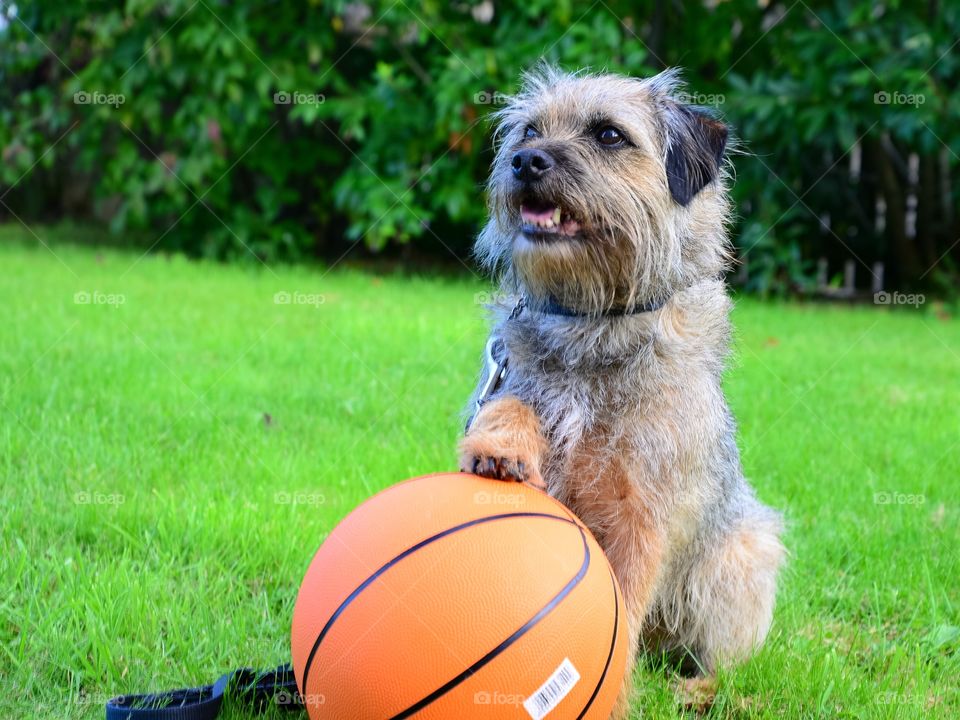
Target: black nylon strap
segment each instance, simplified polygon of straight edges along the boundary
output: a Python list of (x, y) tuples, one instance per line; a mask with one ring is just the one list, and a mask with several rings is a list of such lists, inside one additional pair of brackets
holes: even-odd
[(285, 663), (272, 670), (260, 671), (244, 668), (225, 674), (212, 685), (148, 694), (121, 696), (111, 699), (106, 705), (106, 720), (212, 720), (218, 716), (225, 696), (259, 713), (264, 712), (271, 703), (287, 710), (300, 710), (303, 705), (297, 688), (292, 666)]
[(651, 312), (661, 309), (665, 305), (666, 301), (641, 304), (630, 307), (612, 307), (596, 314), (584, 313), (562, 305), (554, 299), (550, 298), (536, 309), (545, 314), (567, 317), (618, 317)]

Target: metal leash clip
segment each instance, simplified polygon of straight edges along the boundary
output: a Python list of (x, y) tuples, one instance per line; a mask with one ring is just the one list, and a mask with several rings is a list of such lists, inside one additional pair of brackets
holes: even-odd
[[(465, 432), (469, 431), (482, 406), (487, 402), (502, 382), (506, 374), (508, 358), (504, 352), (503, 340), (493, 335), (488, 341), (485, 348), (486, 364), (486, 377), (476, 399), (474, 413), (468, 420), (465, 427)], [(497, 360), (497, 355), (503, 353), (503, 360)]]
[[(493, 336), (487, 341), (485, 352), (487, 377), (476, 400), (476, 411), (479, 411), (482, 406), (498, 388), (506, 374), (508, 357), (504, 352), (504, 344), (501, 338)], [(497, 359), (497, 355), (503, 355), (502, 360)]]
[[(508, 356), (504, 342), (499, 336), (493, 335), (488, 339), (485, 349), (486, 369), (486, 377), (476, 399), (474, 415), (467, 421), (465, 432), (469, 430), (481, 408), (497, 390), (506, 376), (508, 360)], [(521, 296), (509, 316), (508, 321), (515, 320), (522, 312), (526, 305), (526, 298)], [(498, 356), (503, 356), (498, 360)]]

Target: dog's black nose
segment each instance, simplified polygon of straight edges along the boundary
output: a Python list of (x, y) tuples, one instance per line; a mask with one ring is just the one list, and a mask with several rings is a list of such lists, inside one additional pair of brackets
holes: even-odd
[(536, 149), (522, 149), (515, 154), (511, 164), (514, 177), (525, 182), (533, 182), (538, 180), (554, 166), (554, 159), (544, 151)]

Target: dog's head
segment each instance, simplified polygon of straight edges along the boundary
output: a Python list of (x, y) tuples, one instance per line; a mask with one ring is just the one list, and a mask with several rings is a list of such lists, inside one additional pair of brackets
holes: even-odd
[(612, 75), (567, 74), (544, 65), (526, 76), (521, 90), (498, 115), (497, 152), (489, 183), (490, 218), (477, 243), (478, 256), (490, 265), (511, 271), (532, 299), (550, 299), (585, 312), (599, 312), (610, 307), (662, 300), (697, 280), (718, 275), (729, 261), (725, 225), (729, 210), (722, 166), (728, 133), (725, 125), (701, 110), (686, 105), (676, 98), (677, 74), (669, 72), (644, 80)]

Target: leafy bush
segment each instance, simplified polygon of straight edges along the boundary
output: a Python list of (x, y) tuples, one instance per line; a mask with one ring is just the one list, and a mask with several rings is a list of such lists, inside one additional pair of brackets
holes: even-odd
[(685, 67), (692, 100), (716, 106), (733, 124), (746, 152), (737, 156), (738, 245), (747, 261), (747, 286), (762, 292), (785, 292), (808, 286), (815, 260), (825, 256), (834, 270), (853, 257), (866, 267), (883, 260), (896, 287), (956, 278), (960, 222), (955, 211), (960, 150), (960, 99), (954, 94), (960, 63), (950, 49), (960, 33), (960, 6), (840, 0), (832, 4), (771, 4), (749, 0), (687, 4), (683, 13), (661, 0), (583, 4), (553, 1), (260, 3), (207, 0), (133, 0), (121, 8), (112, 3), (51, 1), (0, 5), (0, 202), (0, 210), (26, 220), (56, 216), (99, 218), (117, 232), (146, 232), (148, 245), (219, 257), (255, 255), (265, 260), (321, 253), (337, 256), (356, 243), (375, 250), (406, 243), (464, 255), (484, 212), (482, 184), (490, 159), (488, 113), (516, 86), (518, 74), (543, 56), (571, 69), (587, 66), (643, 75), (672, 64)]

